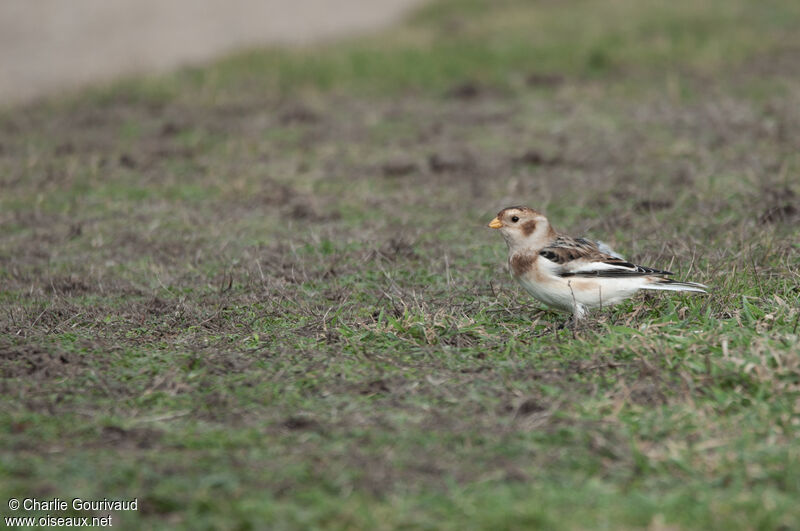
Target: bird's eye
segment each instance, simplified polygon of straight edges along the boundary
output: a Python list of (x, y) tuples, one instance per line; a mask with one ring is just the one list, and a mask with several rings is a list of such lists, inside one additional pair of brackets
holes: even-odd
[(512, 216), (511, 219), (512, 222), (515, 223), (519, 221), (519, 217), (517, 216)]

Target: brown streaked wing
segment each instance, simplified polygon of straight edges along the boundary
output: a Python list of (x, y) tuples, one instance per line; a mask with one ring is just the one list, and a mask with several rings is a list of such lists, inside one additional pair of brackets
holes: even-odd
[[(539, 255), (562, 266), (560, 276), (601, 277), (610, 277), (656, 275), (671, 275), (671, 272), (643, 266), (636, 265), (621, 258), (615, 257), (601, 251), (595, 242), (582, 238), (575, 239), (563, 236), (558, 238), (550, 245), (541, 250)], [(591, 269), (592, 263), (614, 266), (611, 268), (605, 268)]]
[(609, 255), (602, 253), (594, 242), (581, 238), (576, 239), (564, 236), (560, 236), (549, 245), (540, 251), (540, 255), (555, 263), (563, 264), (580, 259), (585, 259), (589, 261), (602, 260), (605, 258), (614, 258)]

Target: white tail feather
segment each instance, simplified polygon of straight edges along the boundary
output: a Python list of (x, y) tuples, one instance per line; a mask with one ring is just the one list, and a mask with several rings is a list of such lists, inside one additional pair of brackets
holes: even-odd
[(671, 291), (683, 291), (703, 293), (707, 293), (708, 286), (699, 283), (689, 282), (680, 282), (664, 279), (651, 284), (647, 284), (642, 287), (644, 289)]

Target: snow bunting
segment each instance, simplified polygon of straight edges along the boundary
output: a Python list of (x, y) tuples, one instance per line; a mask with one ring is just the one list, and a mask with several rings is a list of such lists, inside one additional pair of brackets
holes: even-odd
[(572, 312), (575, 320), (584, 317), (588, 309), (613, 305), (635, 294), (640, 289), (695, 292), (706, 293), (707, 286), (691, 282), (680, 282), (669, 279), (670, 272), (630, 263), (603, 243), (582, 238), (574, 238), (556, 233), (544, 215), (527, 207), (510, 207), (502, 210), (487, 226), (498, 229), (508, 245), (509, 253), (508, 263), (511, 274), (533, 297), (549, 306), (560, 310)]

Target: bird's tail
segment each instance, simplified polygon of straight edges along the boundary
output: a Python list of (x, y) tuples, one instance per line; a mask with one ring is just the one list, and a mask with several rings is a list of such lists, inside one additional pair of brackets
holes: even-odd
[(642, 289), (673, 291), (683, 291), (703, 293), (707, 293), (708, 286), (699, 283), (689, 282), (680, 282), (666, 278), (658, 277), (656, 278), (652, 278), (650, 282), (644, 285)]

